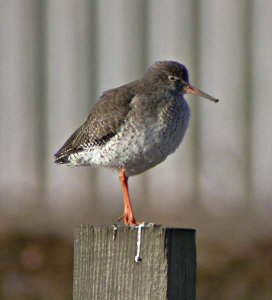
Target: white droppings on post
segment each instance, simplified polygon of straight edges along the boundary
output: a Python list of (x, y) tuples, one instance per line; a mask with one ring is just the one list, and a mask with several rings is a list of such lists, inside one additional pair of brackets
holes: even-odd
[(144, 228), (146, 226), (145, 223), (142, 223), (136, 227), (138, 231), (137, 236), (137, 241), (135, 261), (137, 263), (141, 262), (142, 258), (140, 257), (141, 241), (141, 236), (142, 228)]
[(113, 231), (113, 241), (115, 241), (117, 233), (118, 228), (116, 224), (114, 224), (112, 225)]

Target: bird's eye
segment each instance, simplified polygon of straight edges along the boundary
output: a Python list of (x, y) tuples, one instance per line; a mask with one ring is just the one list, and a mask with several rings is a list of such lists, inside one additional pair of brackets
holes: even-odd
[(171, 81), (177, 81), (178, 79), (178, 77), (170, 75), (169, 77), (168, 75), (168, 79)]

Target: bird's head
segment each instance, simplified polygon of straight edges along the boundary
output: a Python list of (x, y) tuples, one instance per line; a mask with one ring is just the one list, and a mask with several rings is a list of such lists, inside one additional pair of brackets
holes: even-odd
[(178, 62), (174, 61), (158, 61), (153, 64), (147, 71), (143, 77), (153, 82), (158, 82), (163, 87), (167, 89), (172, 92), (179, 94), (191, 94), (198, 95), (202, 97), (206, 98), (214, 102), (218, 102), (219, 100), (190, 85), (189, 80), (189, 76), (187, 68), (182, 64)]

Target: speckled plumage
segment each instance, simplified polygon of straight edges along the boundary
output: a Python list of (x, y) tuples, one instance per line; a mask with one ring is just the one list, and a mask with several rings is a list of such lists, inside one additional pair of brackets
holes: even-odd
[(174, 152), (182, 141), (189, 123), (190, 111), (189, 107), (183, 96), (183, 83), (179, 80), (169, 80), (170, 75), (188, 82), (188, 72), (184, 65), (174, 62), (165, 61), (153, 64), (142, 78), (126, 85), (104, 92), (90, 113), (86, 122), (75, 132), (55, 155), (56, 162), (76, 166), (85, 165), (109, 167), (115, 169), (124, 168), (127, 176), (139, 174), (165, 160), (168, 155)]
[(156, 62), (148, 69), (143, 78), (117, 88), (104, 92), (90, 113), (87, 120), (67, 141), (55, 155), (55, 162), (72, 166), (90, 165), (107, 167), (119, 170), (119, 177), (124, 197), (124, 212), (121, 217), (126, 225), (136, 226), (140, 224), (135, 219), (132, 209), (128, 186), (128, 177), (146, 171), (166, 159), (168, 155), (174, 152), (182, 141), (188, 125), (190, 116), (190, 109), (182, 95), (189, 93), (207, 98), (214, 102), (219, 101), (189, 84), (188, 72), (184, 65), (171, 61)]

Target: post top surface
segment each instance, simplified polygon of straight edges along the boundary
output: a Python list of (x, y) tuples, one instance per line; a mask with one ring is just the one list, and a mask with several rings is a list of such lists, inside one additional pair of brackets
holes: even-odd
[[(75, 229), (90, 228), (98, 230), (99, 229), (111, 229), (115, 228), (119, 230), (121, 229), (130, 230), (136, 229), (139, 227), (137, 226), (129, 226), (120, 224), (104, 225), (98, 225), (84, 224), (80, 224), (75, 227)], [(196, 229), (191, 228), (171, 227), (166, 226), (158, 224), (150, 223), (144, 223), (142, 227), (145, 229), (159, 229), (164, 231), (166, 230), (185, 231), (189, 231), (196, 232)]]

